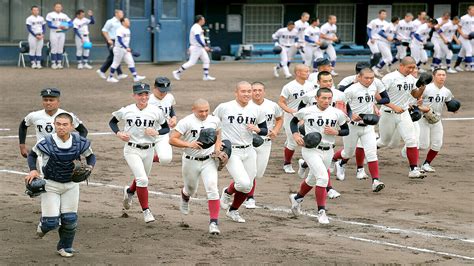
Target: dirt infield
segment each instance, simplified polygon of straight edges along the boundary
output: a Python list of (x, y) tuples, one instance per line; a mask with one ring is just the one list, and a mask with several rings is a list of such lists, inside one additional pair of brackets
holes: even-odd
[[(79, 225), (74, 246), (80, 253), (70, 259), (64, 259), (54, 253), (58, 237), (54, 231), (39, 240), (34, 234), (40, 215), (39, 198), (31, 199), (24, 194), (23, 175), (9, 171), (27, 172), (26, 160), (20, 156), (17, 139), (9, 136), (16, 135), (19, 123), (28, 112), (42, 108), (38, 91), (47, 86), (56, 86), (62, 90), (62, 107), (78, 115), (91, 133), (110, 132), (108, 124), (112, 112), (132, 102), (130, 79), (112, 85), (99, 78), (95, 72), (70, 69), (61, 71), (21, 69), (2, 66), (0, 79), (2, 98), (0, 109), (0, 174), (2, 191), (0, 200), (0, 264), (162, 264), (342, 264), (383, 263), (406, 264), (468, 264), (474, 262), (473, 189), (474, 156), (472, 135), (474, 120), (443, 120), (445, 134), (443, 148), (433, 164), (437, 171), (423, 180), (409, 180), (407, 164), (399, 155), (399, 149), (384, 149), (379, 151), (381, 177), (387, 186), (381, 193), (371, 193), (370, 181), (356, 181), (354, 159), (349, 164), (344, 182), (333, 180), (333, 186), (341, 193), (342, 197), (326, 202), (331, 223), (327, 226), (320, 226), (314, 217), (315, 201), (313, 192), (307, 196), (303, 205), (308, 214), (295, 220), (288, 215), (288, 193), (296, 191), (301, 180), (297, 175), (283, 174), (282, 165), (284, 135), (282, 131), (274, 143), (271, 158), (264, 178), (257, 180), (256, 199), (260, 209), (240, 211), (247, 224), (232, 223), (221, 210), (220, 228), (223, 233), (217, 237), (210, 237), (207, 232), (208, 212), (202, 183), (196, 198), (191, 203), (191, 215), (183, 216), (179, 211), (177, 195), (182, 185), (181, 172), (181, 149), (174, 149), (173, 162), (167, 167), (154, 163), (149, 189), (157, 192), (150, 195), (150, 206), (157, 219), (155, 223), (145, 225), (136, 199), (127, 219), (122, 217), (121, 188), (131, 181), (131, 173), (122, 155), (123, 142), (111, 135), (91, 135), (93, 148), (97, 156), (97, 164), (89, 186), (82, 186), (79, 213)], [(172, 81), (173, 93), (177, 101), (176, 110), (179, 118), (191, 113), (191, 103), (198, 97), (209, 99), (212, 108), (225, 101), (232, 99), (234, 86), (239, 80), (262, 81), (267, 85), (267, 97), (276, 101), (286, 80), (273, 78), (270, 64), (229, 64), (212, 64), (211, 73), (218, 79), (213, 82), (202, 82), (200, 67), (196, 66), (184, 74), (181, 81)], [(448, 77), (447, 85), (464, 106), (458, 114), (444, 113), (445, 118), (474, 118), (473, 73), (459, 73)], [(138, 64), (137, 69), (151, 83), (157, 75), (171, 76), (171, 72), (177, 65), (159, 66)], [(353, 73), (353, 64), (339, 64), (337, 81)], [(230, 180), (226, 171), (220, 173), (219, 188), (227, 186)], [(28, 148), (34, 144), (35, 139), (27, 138)], [(427, 151), (420, 151), (420, 161), (424, 160)], [(299, 150), (295, 155), (294, 168), (300, 155)], [(34, 128), (29, 128), (29, 134), (34, 134)]]

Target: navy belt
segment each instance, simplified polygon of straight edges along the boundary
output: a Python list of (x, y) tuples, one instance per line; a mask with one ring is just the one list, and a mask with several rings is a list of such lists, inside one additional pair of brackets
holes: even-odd
[(194, 157), (187, 155), (185, 155), (186, 160), (187, 159), (199, 161), (204, 161), (210, 158), (212, 157), (210, 155), (203, 157)]
[(154, 142), (153, 144), (140, 145), (142, 144), (137, 144), (129, 142), (126, 144), (131, 147), (141, 149), (143, 150), (151, 148), (155, 146)]
[(252, 145), (248, 144), (250, 145), (232, 145), (232, 148), (243, 149), (250, 147)]

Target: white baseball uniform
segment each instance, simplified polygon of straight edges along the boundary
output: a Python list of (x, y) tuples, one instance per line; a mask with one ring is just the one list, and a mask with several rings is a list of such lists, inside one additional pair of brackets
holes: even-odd
[[(217, 166), (211, 155), (215, 150), (214, 145), (206, 149), (199, 149), (185, 148), (182, 157), (182, 172), (184, 184), (183, 194), (191, 196), (195, 194), (198, 188), (199, 180), (200, 176), (203, 181), (208, 200), (219, 200)], [(197, 118), (194, 114), (190, 114), (179, 121), (174, 129), (182, 135), (182, 139), (188, 142), (196, 141), (199, 137), (200, 131), (205, 128), (212, 128), (218, 130), (222, 129), (220, 121), (217, 117), (210, 115), (203, 121)]]
[[(125, 49), (130, 48), (130, 44), (131, 34), (130, 29), (122, 26), (117, 29), (116, 34), (116, 40), (114, 43), (113, 53), (114, 55), (113, 62), (110, 68), (116, 69), (120, 64), (123, 59), (130, 69), (135, 67), (134, 60), (132, 54)], [(119, 38), (121, 37), (122, 43), (120, 43)]]
[[(182, 65), (182, 68), (187, 69), (191, 67), (196, 64), (199, 59), (202, 61), (204, 69), (208, 69), (210, 65), (210, 61), (208, 53), (205, 49), (204, 31), (201, 26), (196, 22), (191, 28), (189, 35), (189, 44), (190, 42), (189, 52), (190, 56), (188, 61)], [(199, 41), (195, 38), (199, 38)]]
[[(307, 81), (303, 84), (298, 83), (295, 79), (285, 85), (282, 89), (280, 96), (282, 96), (286, 99), (286, 103), (288, 107), (296, 111), (297, 110), (303, 96), (309, 91), (314, 90), (314, 86), (311, 82)], [(293, 114), (285, 112), (284, 117), (283, 126), (286, 134), (286, 138), (285, 147), (291, 150), (296, 150), (297, 144), (294, 140), (291, 131), (290, 127), (290, 123), (293, 117)]]
[[(272, 144), (271, 138), (264, 136), (264, 143), (259, 147), (254, 148), (256, 152), (257, 171), (256, 176), (257, 178), (261, 178), (264, 174), (267, 167), (270, 155)], [(267, 127), (268, 131), (272, 130), (274, 128), (276, 119), (283, 116), (283, 111), (278, 105), (278, 104), (268, 99), (264, 99), (264, 100), (260, 105), (256, 104), (261, 110), (264, 114), (266, 118)]]
[[(172, 159), (172, 148), (169, 142), (169, 133), (162, 135), (158, 136), (155, 147), (155, 151), (158, 156), (160, 164), (169, 164)], [(165, 97), (162, 99), (157, 98), (154, 94), (150, 94), (148, 103), (157, 107), (162, 111), (163, 111), (166, 119), (168, 122), (171, 117), (170, 115), (171, 109), (176, 103), (174, 96), (170, 93), (167, 93)], [(155, 128), (158, 130), (162, 127), (159, 125)]]
[[(317, 104), (316, 97), (319, 87), (317, 88), (309, 91), (305, 93), (301, 99), (301, 100), (306, 106), (311, 105), (315, 105)], [(334, 86), (330, 88), (333, 94), (332, 101), (331, 103), (332, 107), (335, 107), (337, 102), (346, 102), (344, 92), (337, 90)]]
[[(384, 27), (377, 33), (380, 37), (379, 41), (376, 42), (378, 46), (379, 50), (382, 55), (382, 59), (385, 63), (386, 64), (391, 64), (393, 57), (391, 50), (391, 47), (392, 41), (389, 41), (388, 38), (392, 38), (392, 40), (396, 37), (396, 33), (397, 25), (393, 23), (386, 23)], [(381, 35), (381, 33), (382, 29), (384, 34), (387, 38)]]
[(298, 32), (298, 42), (302, 44), (305, 43), (305, 37), (304, 39), (305, 31), (309, 26), (309, 23), (307, 22), (303, 22), (301, 19), (295, 22), (295, 27)]
[(39, 63), (41, 60), (42, 50), (44, 43), (44, 38), (37, 40), (36, 35), (41, 33), (44, 37), (44, 33), (43, 28), (46, 22), (42, 16), (38, 16), (30, 15), (26, 20), (26, 25), (30, 27), (31, 33), (30, 30), (28, 36), (29, 52), (30, 60), (35, 61)]
[(323, 58), (323, 53), (322, 51), (317, 44), (320, 40), (320, 35), (321, 31), (319, 27), (315, 26), (311, 26), (307, 27), (304, 33), (304, 37), (306, 41), (304, 49), (304, 61), (305, 65), (310, 66), (311, 66), (312, 62), (313, 62), (320, 58)]
[(246, 106), (242, 106), (235, 100), (218, 105), (213, 114), (221, 120), (222, 124), (222, 140), (229, 140), (232, 144), (232, 155), (229, 159), (226, 167), (229, 173), (232, 177), (234, 181), (234, 186), (237, 191), (244, 193), (249, 193), (253, 186), (253, 181), (256, 176), (257, 171), (256, 158), (256, 152), (252, 145), (253, 133), (246, 128), (248, 124), (258, 125), (266, 121), (265, 115), (258, 106), (250, 101)]
[(431, 29), (426, 22), (417, 28), (415, 32), (412, 40), (410, 44), (411, 56), (416, 60), (417, 64), (422, 63), (426, 63), (428, 59), (426, 51), (424, 49), (424, 45), (429, 37), (429, 34), (431, 30)]
[[(474, 39), (470, 40), (465, 38), (459, 35), (459, 39), (461, 43), (463, 52), (465, 59), (466, 64), (471, 65), (471, 70), (474, 66), (473, 53), (474, 42)], [(471, 15), (467, 14), (463, 16), (462, 16), (460, 20), (460, 30), (461, 30), (463, 34), (469, 35), (470, 33), (474, 32), (474, 16), (469, 16)]]
[(371, 30), (369, 38), (367, 44), (372, 54), (381, 53), (378, 43), (381, 39), (384, 39), (378, 33), (388, 25), (387, 21), (377, 18), (372, 20), (371, 20), (367, 26), (367, 28)]
[[(351, 84), (357, 83), (357, 75), (350, 75), (352, 76), (348, 76), (341, 80), (338, 85), (338, 89), (341, 86), (347, 87), (349, 85), (353, 85)], [(374, 78), (373, 84), (377, 87), (377, 91), (381, 91), (385, 90), (385, 86), (382, 81), (378, 78)]]
[[(404, 19), (400, 20), (398, 26), (396, 30), (397, 38), (402, 42), (406, 42), (410, 43), (412, 38), (411, 39), (411, 35), (414, 30), (413, 21), (408, 22)], [(399, 59), (403, 59), (407, 54), (407, 47), (403, 45), (398, 45), (397, 48), (397, 53), (396, 58)]]
[(454, 25), (450, 19), (449, 21), (441, 26), (438, 30), (433, 33), (432, 40), (434, 47), (433, 59), (438, 59), (440, 60), (444, 58), (449, 61), (452, 59), (453, 53), (448, 47), (448, 44), (444, 42), (440, 35), (442, 35), (446, 40), (449, 44), (453, 39), (456, 33), (459, 25)]
[(90, 49), (84, 49), (83, 47), (83, 43), (88, 42), (90, 42), (89, 31), (88, 26), (91, 22), (91, 19), (87, 18), (83, 17), (85, 18), (80, 19), (76, 17), (73, 21), (73, 25), (74, 29), (77, 29), (77, 33), (75, 36), (76, 52), (76, 56), (82, 60), (82, 56), (87, 62), (87, 58), (88, 58), (90, 53)]
[[(443, 128), (441, 120), (434, 124), (429, 124), (423, 116), (419, 121), (420, 128), (419, 143), (420, 149), (430, 149), (434, 151), (440, 151), (443, 141)], [(426, 87), (422, 96), (424, 106), (429, 106), (437, 114), (441, 116), (444, 108), (445, 103), (452, 100), (453, 96), (450, 90), (444, 86), (440, 88), (433, 83), (426, 85)]]
[(289, 31), (287, 27), (278, 29), (272, 36), (272, 39), (276, 41), (278, 45), (282, 48), (280, 55), (280, 67), (282, 67), (284, 71), (285, 76), (291, 76), (289, 71), (288, 64), (293, 58), (297, 51), (297, 46), (296, 40), (298, 39), (299, 33), (295, 27), (293, 30)]
[(415, 130), (414, 125), (408, 110), (409, 104), (412, 98), (411, 93), (412, 91), (417, 89), (415, 85), (416, 79), (411, 75), (405, 76), (397, 70), (385, 75), (382, 80), (385, 85), (391, 103), (400, 107), (405, 111), (400, 114), (395, 113), (392, 109), (384, 105), (381, 109), (381, 115), (379, 123), (379, 131), (380, 137), (377, 142), (377, 147), (385, 147), (391, 142), (394, 132), (398, 131), (407, 148), (413, 147), (417, 147), (418, 143)]
[[(336, 37), (337, 30), (337, 26), (335, 24), (331, 24), (327, 22), (321, 26), (321, 34), (323, 34), (327, 37), (331, 38)], [(328, 44), (328, 48), (323, 51), (326, 52), (332, 64), (337, 60), (336, 52), (333, 45), (332, 46), (333, 41), (329, 40), (325, 40)]]
[(62, 59), (62, 55), (64, 51), (64, 45), (66, 37), (66, 31), (58, 28), (62, 24), (71, 22), (71, 19), (65, 14), (61, 12), (59, 13), (54, 11), (49, 13), (48, 13), (46, 17), (46, 21), (48, 22), (48, 26), (50, 26), (50, 39), (51, 51), (50, 49), (51, 54), (58, 54), (61, 56), (56, 60), (60, 63)]
[(152, 167), (153, 157), (154, 151), (153, 147), (156, 141), (156, 137), (145, 135), (145, 128), (154, 128), (158, 125), (164, 124), (166, 120), (164, 113), (157, 107), (149, 104), (142, 110), (139, 109), (136, 104), (131, 104), (112, 113), (112, 114), (118, 121), (122, 120), (125, 122), (123, 132), (130, 134), (130, 141), (124, 145), (124, 157), (136, 180), (137, 187), (148, 187), (148, 177)]

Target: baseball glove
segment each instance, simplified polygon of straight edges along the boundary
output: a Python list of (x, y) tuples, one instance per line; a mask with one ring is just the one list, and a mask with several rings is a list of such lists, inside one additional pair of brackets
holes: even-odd
[(87, 180), (90, 175), (91, 175), (92, 167), (88, 165), (83, 163), (80, 161), (76, 161), (75, 163), (75, 167), (74, 169), (71, 177), (72, 181), (78, 183)]
[(224, 168), (227, 163), (229, 159), (229, 158), (226, 152), (222, 151), (221, 151), (217, 153), (213, 153), (212, 157), (215, 159), (218, 164), (218, 168), (217, 166), (218, 171), (220, 171)]
[(440, 116), (434, 112), (432, 108), (430, 108), (430, 110), (424, 114), (425, 119), (427, 120), (429, 124), (434, 124), (440, 121)]

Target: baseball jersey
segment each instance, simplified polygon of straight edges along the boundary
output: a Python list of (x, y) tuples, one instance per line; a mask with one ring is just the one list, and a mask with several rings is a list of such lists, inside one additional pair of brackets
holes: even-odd
[[(321, 29), (321, 34), (323, 34), (327, 37), (332, 38), (336, 36), (337, 28), (338, 27), (334, 24), (331, 24), (327, 22), (326, 23), (322, 25), (320, 31)], [(326, 42), (331, 43), (332, 43), (332, 40), (326, 40)]]
[(319, 27), (315, 26), (316, 27), (310, 26), (308, 27), (307, 27), (304, 33), (304, 36), (307, 36), (310, 40), (314, 42), (314, 43), (311, 43), (311, 45), (316, 45), (315, 43), (318, 42), (319, 42), (320, 36), (321, 31)]
[(38, 34), (42, 34), (43, 32), (43, 25), (47, 23), (46, 22), (43, 17), (38, 15), (39, 16), (30, 15), (26, 20), (26, 25), (28, 25), (30, 26), (32, 31), (35, 35)]
[(461, 30), (464, 34), (468, 34), (472, 32), (474, 32), (474, 16), (469, 16), (471, 15), (467, 14), (463, 16), (462, 16), (460, 20), (460, 24)]
[[(416, 84), (416, 78), (411, 75), (403, 76), (398, 70), (390, 73), (386, 75), (382, 78), (382, 82), (383, 82), (385, 86), (390, 99), (390, 103), (392, 103), (400, 107), (405, 110), (408, 109), (409, 104), (411, 95), (411, 91), (416, 89), (415, 82)], [(390, 110), (392, 109), (384, 105), (381, 110)]]
[(116, 111), (111, 114), (118, 120), (123, 120), (125, 123), (123, 132), (130, 134), (130, 142), (137, 144), (144, 144), (155, 143), (157, 136), (149, 136), (145, 134), (145, 128), (155, 128), (159, 125), (163, 124), (166, 120), (164, 113), (157, 107), (149, 104), (142, 110), (139, 109), (136, 104), (131, 104)]
[(426, 86), (422, 96), (423, 101), (423, 105), (428, 106), (432, 107), (431, 108), (436, 114), (441, 115), (444, 108), (444, 104), (447, 102), (452, 100), (453, 96), (451, 91), (444, 86), (442, 88), (438, 88), (434, 83), (431, 83), (427, 85)]
[(277, 117), (281, 117), (283, 115), (283, 111), (278, 105), (278, 104), (270, 100), (265, 98), (261, 105), (256, 104), (261, 110), (264, 114), (266, 118), (267, 127), (268, 131), (272, 130), (273, 129), (275, 125), (275, 121)]
[[(426, 42), (429, 37), (429, 34), (431, 30), (427, 23), (421, 24), (415, 32), (415, 34), (419, 35), (423, 43), (427, 43)], [(416, 39), (415, 37), (414, 39)], [(417, 41), (419, 41), (418, 39)]]
[(196, 40), (195, 35), (199, 35), (199, 37), (202, 43), (205, 44), (204, 33), (204, 31), (201, 26), (197, 23), (196, 23), (190, 28), (189, 41), (191, 46), (195, 46), (202, 47), (202, 45)]
[(174, 96), (170, 93), (167, 93), (164, 98), (160, 100), (160, 99), (155, 96), (154, 94), (150, 94), (149, 100), (148, 103), (156, 106), (163, 111), (167, 120), (171, 118), (170, 114), (171, 110), (171, 107), (175, 105), (176, 103)]
[(403, 41), (407, 41), (411, 40), (411, 35), (414, 30), (413, 21), (408, 22), (403, 19), (404, 20), (400, 20), (398, 26), (396, 30), (396, 34), (397, 34), (399, 40)]
[(412, 23), (413, 28), (413, 32), (414, 32), (423, 24), (427, 24), (425, 23), (420, 23), (422, 22), (418, 19), (415, 19)]
[[(396, 38), (397, 36), (396, 31), (398, 26), (392, 23), (388, 23), (383, 27), (384, 33), (385, 31), (385, 36), (393, 38)], [(387, 39), (379, 35), (381, 37), (380, 39), (385, 42), (390, 43)]]
[[(353, 85), (351, 84), (357, 83), (357, 75), (351, 75), (353, 76), (344, 77), (346, 78), (342, 79), (338, 85), (338, 87), (343, 86), (348, 86), (349, 84)], [(374, 78), (373, 85), (374, 83), (378, 91), (383, 91), (385, 90), (385, 86), (382, 81), (378, 78)]]
[(252, 145), (253, 133), (247, 129), (247, 125), (250, 124), (257, 125), (266, 121), (265, 115), (257, 105), (250, 101), (246, 106), (242, 106), (235, 100), (233, 100), (228, 102), (219, 104), (212, 114), (220, 119), (222, 124), (222, 140), (229, 140), (234, 145)]
[(309, 91), (314, 90), (314, 86), (311, 82), (307, 81), (303, 84), (298, 83), (295, 79), (285, 85), (282, 89), (281, 94), (286, 100), (287, 106), (292, 109), (297, 110), (303, 96)]
[(310, 74), (309, 73), (308, 80), (306, 80), (315, 86), (317, 86), (317, 77), (319, 73), (320, 72), (314, 72)]
[(450, 18), (445, 24), (441, 25), (442, 21), (443, 23), (443, 18), (441, 17), (436, 19), (437, 21), (437, 25), (435, 25), (435, 29), (439, 27), (439, 28), (438, 30), (434, 30), (432, 35), (432, 39), (433, 38), (441, 40), (440, 35), (439, 37), (439, 29), (446, 24), (447, 23), (451, 22)]
[(384, 20), (379, 20), (381, 19), (377, 18), (369, 22), (369, 23), (367, 26), (367, 28), (371, 29), (371, 36), (367, 36), (370, 38), (368, 39), (373, 39), (377, 40), (384, 39), (383, 37), (378, 34), (378, 33), (388, 25), (388, 22)]
[(285, 28), (281, 28), (275, 32), (272, 36), (272, 39), (277, 41), (280, 45), (287, 46), (291, 46), (295, 44), (296, 40), (297, 39), (298, 39), (299, 32), (298, 32), (295, 27), (293, 30), (289, 31), (287, 27), (283, 27)]
[(305, 38), (304, 40), (305, 30), (309, 27), (309, 23), (307, 22), (303, 22), (301, 19), (295, 22), (295, 27), (298, 33), (298, 41), (300, 42), (304, 42)]
[(322, 138), (319, 146), (326, 147), (331, 145), (335, 143), (336, 136), (332, 135), (324, 134), (324, 130), (325, 126), (334, 127), (339, 127), (347, 122), (347, 116), (340, 110), (330, 106), (324, 110), (319, 109), (319, 107), (315, 105), (312, 105), (301, 109), (294, 115), (300, 120), (304, 120), (305, 133), (319, 132), (321, 134)]
[[(174, 129), (181, 134), (184, 141), (191, 142), (195, 141), (199, 138), (200, 130), (207, 128), (212, 128), (217, 130), (221, 130), (221, 122), (217, 117), (210, 115), (203, 121), (198, 118), (193, 114), (190, 114), (179, 121)], [(185, 148), (183, 152), (187, 155), (198, 158), (207, 156), (211, 154), (214, 150), (214, 145), (206, 149), (201, 149)]]
[(54, 11), (49, 13), (48, 13), (46, 17), (46, 21), (51, 22), (53, 26), (58, 27), (58, 29), (51, 29), (51, 31), (59, 32), (63, 32), (63, 30), (59, 29), (59, 25), (60, 26), (62, 22), (68, 22), (72, 20), (65, 14), (61, 12), (59, 13), (58, 13)]
[(37, 141), (41, 140), (46, 136), (55, 133), (54, 120), (57, 115), (61, 113), (66, 113), (70, 114), (73, 118), (73, 125), (76, 129), (82, 122), (72, 113), (66, 111), (62, 109), (58, 109), (55, 114), (51, 116), (44, 110), (35, 111), (28, 114), (24, 119), (26, 126), (34, 126), (35, 128)]
[[(448, 42), (450, 42), (452, 41), (455, 34), (457, 32), (458, 26), (453, 24), (452, 21), (449, 21), (449, 22), (445, 24), (438, 30), (437, 37), (441, 39), (439, 36), (440, 33), (442, 33), (445, 38)], [(433, 33), (433, 37), (435, 36)]]
[(73, 27), (79, 31), (77, 32), (81, 35), (88, 35), (89, 33), (88, 25), (90, 24), (91, 20), (88, 18), (83, 17), (85, 18), (80, 19), (76, 17), (73, 21)]
[[(121, 37), (122, 41), (122, 42), (126, 47), (130, 47), (130, 42), (131, 34), (130, 29), (123, 26), (122, 26), (117, 29), (116, 34), (117, 40), (118, 40), (118, 37)], [(119, 41), (118, 41), (115, 42), (115, 47), (122, 48), (123, 48)]]
[(355, 83), (346, 89), (344, 92), (347, 104), (349, 104), (353, 114), (373, 114), (374, 112), (373, 106), (376, 104), (375, 94), (383, 92), (386, 89), (380, 90), (376, 87), (374, 83), (373, 83), (368, 87), (363, 86), (361, 83)]
[(112, 19), (107, 20), (104, 26), (101, 31), (106, 32), (107, 32), (110, 38), (110, 39), (115, 40), (116, 38), (116, 32), (118, 28), (122, 26), (120, 21), (115, 17), (111, 18)]
[[(310, 91), (305, 94), (302, 98), (302, 102), (306, 105), (316, 105), (317, 103), (316, 99), (317, 91), (319, 90), (319, 86), (318, 88)], [(343, 92), (338, 90), (333, 86), (332, 88), (331, 86), (331, 90), (333, 94), (331, 105), (334, 107), (336, 104), (336, 102), (340, 101), (345, 102), (345, 96)]]

